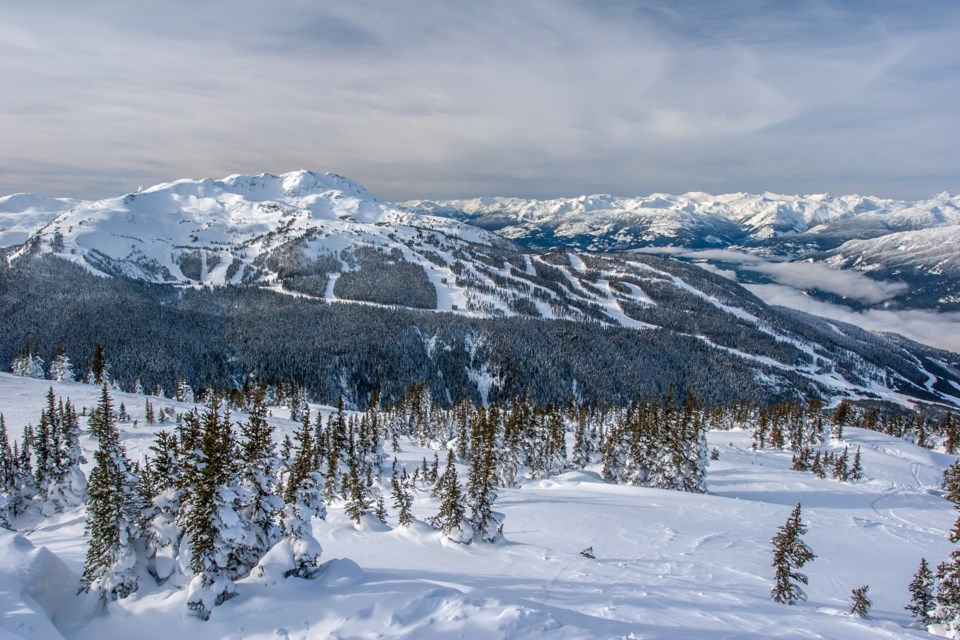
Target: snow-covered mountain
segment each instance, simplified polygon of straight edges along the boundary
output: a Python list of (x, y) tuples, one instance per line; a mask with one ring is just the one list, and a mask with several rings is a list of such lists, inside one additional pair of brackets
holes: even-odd
[(21, 193), (0, 197), (0, 247), (16, 245), (23, 243), (35, 232), (69, 209), (80, 204), (79, 200), (61, 198), (57, 199), (51, 198), (35, 193)]
[[(247, 341), (237, 344), (238, 324), (260, 323), (287, 302), (257, 297), (265, 290), (310, 303), (352, 303), (354, 309), (322, 310), (330, 334), (318, 334), (302, 347), (313, 354), (329, 349), (332, 360), (316, 371), (315, 393), (334, 396), (338, 388), (359, 403), (371, 384), (368, 369), (384, 359), (371, 345), (383, 339), (382, 348), (396, 351), (397, 378), (431, 379), (438, 394), (515, 394), (517, 385), (536, 386), (543, 402), (581, 395), (603, 402), (636, 392), (661, 393), (669, 384), (697, 386), (699, 396), (729, 399), (755, 392), (775, 397), (792, 394), (849, 394), (904, 403), (910, 398), (955, 403), (960, 396), (960, 376), (954, 356), (767, 305), (735, 282), (679, 260), (632, 253), (610, 254), (566, 250), (532, 253), (493, 233), (453, 219), (424, 214), (380, 202), (359, 185), (341, 176), (300, 171), (281, 175), (233, 176), (220, 180), (180, 180), (116, 198), (75, 204), (10, 253), (0, 278), (5, 335), (0, 345), (0, 357), (8, 360), (26, 345), (73, 343), (81, 352), (92, 343), (77, 336), (104, 335), (102, 314), (86, 315), (64, 302), (99, 289), (105, 304), (127, 306), (140, 324), (121, 323), (110, 335), (126, 353), (139, 326), (156, 325), (148, 334), (170, 334), (209, 320), (210, 334), (181, 336), (184, 346), (202, 340), (206, 356), (187, 346), (183, 356), (213, 381), (266, 367), (276, 375), (286, 367), (315, 367), (288, 354), (282, 366), (261, 362), (310, 335), (311, 319), (322, 311), (308, 304), (286, 312), (297, 324), (265, 350)], [(388, 316), (394, 319), (344, 357), (333, 327), (381, 321)], [(208, 286), (226, 291), (172, 299), (152, 290), (145, 302), (142, 290), (124, 282), (172, 286), (182, 291)], [(819, 212), (791, 218), (793, 227), (839, 216), (840, 207), (823, 205)], [(616, 363), (623, 369), (616, 380), (604, 380), (602, 371)], [(129, 365), (143, 372), (143, 358), (131, 349)], [(575, 333), (584, 350), (569, 352), (566, 343)], [(551, 356), (571, 359), (560, 371), (550, 365)], [(466, 325), (464, 315), (472, 321), (507, 320), (511, 323)], [(532, 359), (520, 352), (535, 343), (541, 355)], [(424, 311), (447, 312), (437, 319), (409, 313)], [(116, 276), (114, 285), (93, 285), (104, 276)], [(573, 321), (577, 326), (546, 324), (556, 320)], [(66, 271), (63, 259), (80, 267)], [(151, 315), (158, 304), (166, 313)]]
[(738, 193), (721, 195), (693, 192), (681, 195), (656, 194), (640, 197), (596, 195), (544, 200), (499, 197), (440, 201), (419, 200), (402, 203), (404, 208), (465, 220), (527, 245), (543, 248), (562, 246), (593, 250), (618, 251), (647, 246), (716, 247), (760, 242), (772, 238), (792, 235), (870, 237), (888, 232), (960, 224), (960, 197), (943, 194), (921, 201), (902, 201), (855, 195), (831, 196), (826, 194), (801, 196)]
[[(869, 304), (856, 300), (843, 301), (857, 308), (893, 308), (944, 311), (960, 311), (957, 295), (957, 274), (950, 267), (960, 256), (955, 239), (960, 228), (960, 197), (944, 193), (922, 201), (901, 201), (855, 195), (837, 196), (823, 195), (791, 196), (768, 193), (757, 195), (740, 193), (715, 196), (703, 193), (689, 193), (677, 196), (662, 194), (632, 198), (598, 195), (552, 200), (529, 200), (508, 198), (438, 201), (412, 201), (400, 205), (409, 210), (453, 217), (495, 232), (532, 249), (569, 248), (594, 251), (625, 251), (655, 247), (684, 251), (689, 259), (693, 250), (732, 249), (779, 261), (821, 260), (841, 270), (854, 268), (903, 292)], [(755, 276), (735, 260), (731, 264), (705, 253), (703, 260), (733, 271), (743, 282), (756, 282)], [(814, 285), (802, 288), (806, 294), (834, 302)], [(861, 250), (871, 255), (860, 260)]]
[(910, 284), (909, 289), (898, 297), (912, 301), (912, 306), (932, 308), (936, 307), (955, 308), (960, 304), (960, 224), (891, 233), (880, 237), (861, 240), (851, 240), (832, 250), (810, 256), (813, 260), (827, 264), (834, 268), (856, 270), (881, 280), (897, 280)]
[[(222, 180), (182, 180), (158, 185), (143, 191), (105, 200), (78, 203), (38, 231), (13, 259), (32, 251), (51, 252), (100, 273), (125, 276), (150, 282), (185, 284), (235, 284), (274, 275), (267, 258), (296, 238), (306, 256), (364, 245), (389, 246), (398, 242), (390, 234), (406, 235), (412, 217), (423, 227), (431, 222), (379, 202), (360, 185), (339, 175), (299, 171), (281, 175), (231, 176)], [(449, 220), (437, 219), (432, 223), (448, 234), (479, 242), (490, 242), (494, 236)]]

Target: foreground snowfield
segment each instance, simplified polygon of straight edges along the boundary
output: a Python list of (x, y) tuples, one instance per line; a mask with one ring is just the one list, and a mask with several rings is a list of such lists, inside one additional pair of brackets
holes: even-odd
[[(910, 626), (907, 586), (923, 555), (934, 565), (952, 550), (947, 538), (956, 513), (938, 494), (941, 472), (954, 459), (875, 432), (847, 429), (844, 444), (861, 447), (866, 480), (850, 485), (791, 470), (789, 452), (751, 452), (749, 432), (713, 432), (708, 438), (721, 457), (709, 465), (707, 496), (607, 484), (593, 471), (576, 471), (501, 492), (496, 509), (505, 513), (504, 544), (463, 546), (445, 542), (421, 521), (408, 529), (395, 529), (370, 518), (359, 531), (335, 505), (325, 521), (314, 521), (314, 533), (323, 546), (323, 568), (315, 580), (290, 579), (273, 585), (250, 577), (238, 583), (239, 596), (216, 608), (207, 623), (185, 615), (184, 592), (145, 583), (136, 595), (110, 605), (104, 615), (75, 594), (85, 552), (82, 508), (45, 520), (19, 522), (20, 534), (0, 533), (0, 638), (152, 639), (223, 638), (654, 638), (930, 638), (924, 630)], [(809, 531), (805, 539), (819, 557), (807, 566), (809, 600), (792, 607), (772, 603), (771, 539), (799, 500)], [(0, 374), (0, 409), (13, 439), (27, 422), (37, 422), (43, 397), (51, 383)], [(114, 406), (123, 403), (140, 425), (121, 424), (123, 439), (132, 460), (144, 454), (159, 426), (143, 427), (144, 397), (117, 393)], [(53, 383), (54, 392), (84, 407), (94, 407), (100, 390), (93, 386)], [(874, 606), (867, 620), (846, 616), (851, 589), (869, 583)], [(420, 521), (436, 513), (436, 505), (425, 490), (417, 495), (413, 513)], [(413, 465), (431, 454), (403, 440), (399, 460)], [(281, 434), (294, 428), (292, 421), (275, 419)], [(169, 400), (153, 399), (155, 406), (189, 407)], [(597, 559), (583, 558), (579, 551), (592, 545)], [(94, 443), (83, 440), (88, 455)]]

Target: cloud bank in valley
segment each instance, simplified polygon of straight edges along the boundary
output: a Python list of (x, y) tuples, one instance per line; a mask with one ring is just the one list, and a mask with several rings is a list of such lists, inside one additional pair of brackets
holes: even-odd
[(767, 303), (792, 308), (825, 318), (845, 322), (867, 330), (893, 332), (922, 343), (960, 353), (960, 313), (940, 313), (917, 310), (895, 310), (873, 309), (865, 311), (855, 311), (850, 308), (817, 300), (796, 289), (782, 285), (771, 284), (751, 285), (743, 285)]

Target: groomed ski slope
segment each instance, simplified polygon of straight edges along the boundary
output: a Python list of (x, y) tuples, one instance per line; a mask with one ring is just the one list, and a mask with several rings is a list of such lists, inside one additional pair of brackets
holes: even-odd
[[(956, 517), (951, 505), (937, 495), (942, 471), (954, 459), (878, 433), (847, 428), (843, 444), (861, 447), (866, 480), (851, 485), (790, 470), (790, 452), (751, 452), (749, 431), (712, 432), (708, 441), (721, 452), (707, 474), (707, 496), (608, 484), (594, 470), (576, 471), (501, 491), (496, 508), (505, 514), (504, 544), (463, 546), (447, 542), (421, 521), (437, 513), (428, 489), (418, 492), (413, 511), (419, 522), (400, 530), (392, 513), (387, 527), (370, 517), (359, 531), (335, 505), (325, 521), (314, 521), (314, 532), (324, 548), (320, 573), (314, 580), (291, 579), (271, 585), (250, 577), (237, 583), (239, 596), (216, 608), (207, 623), (185, 614), (184, 592), (143, 581), (140, 592), (97, 613), (89, 602), (74, 595), (85, 552), (82, 508), (49, 519), (18, 523), (21, 534), (0, 533), (0, 638), (96, 639), (283, 638), (735, 638), (930, 638), (926, 631), (910, 626), (907, 586), (923, 555), (935, 567), (953, 548), (946, 537)], [(807, 566), (809, 600), (792, 607), (772, 603), (771, 539), (799, 500), (809, 530), (804, 539), (819, 557)], [(99, 394), (97, 387), (26, 379), (0, 373), (0, 407), (13, 440), (28, 421), (36, 424), (47, 388), (83, 407), (94, 407)], [(146, 452), (156, 432), (173, 425), (143, 426), (144, 396), (115, 393), (115, 407), (122, 402), (140, 425), (121, 424), (123, 442), (134, 461)], [(869, 583), (874, 606), (866, 620), (847, 616), (851, 589)], [(402, 439), (399, 461), (411, 467), (434, 454)], [(296, 427), (274, 408), (279, 438)], [(155, 409), (171, 404), (182, 411), (190, 406), (152, 397)], [(82, 417), (87, 458), (94, 448)], [(596, 559), (582, 557), (579, 551), (592, 545)]]

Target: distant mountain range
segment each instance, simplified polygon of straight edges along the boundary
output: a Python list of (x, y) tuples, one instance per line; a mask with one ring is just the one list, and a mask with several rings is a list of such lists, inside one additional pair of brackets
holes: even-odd
[[(358, 184), (342, 176), (300, 171), (286, 174), (175, 181), (123, 196), (97, 201), (47, 200), (31, 194), (0, 199), (6, 219), (39, 226), (22, 243), (8, 248), (0, 272), (0, 362), (27, 347), (45, 356), (61, 345), (82, 362), (96, 340), (107, 344), (120, 378), (172, 375), (171, 359), (195, 385), (235, 383), (251, 372), (275, 380), (299, 379), (326, 402), (342, 393), (357, 405), (385, 379), (396, 385), (425, 379), (436, 397), (489, 399), (529, 390), (536, 400), (560, 402), (571, 396), (601, 403), (676, 391), (710, 400), (846, 395), (876, 400), (960, 403), (960, 356), (764, 303), (736, 282), (691, 263), (687, 252), (713, 247), (709, 260), (781, 278), (767, 263), (791, 252), (845, 269), (865, 269), (895, 281), (915, 267), (937, 278), (956, 268), (955, 253), (938, 259), (958, 219), (958, 199), (945, 197), (911, 205), (856, 197), (688, 196), (627, 200), (601, 196), (544, 203), (501, 199), (397, 206), (379, 201)], [(687, 261), (629, 251), (646, 246), (683, 253)], [(839, 242), (840, 229), (859, 228), (869, 238)], [(878, 249), (849, 251), (856, 241)], [(875, 298), (889, 303), (888, 290), (881, 288)], [(907, 262), (888, 268), (890, 255)], [(903, 295), (900, 283), (889, 294)]]
[[(652, 248), (685, 249), (687, 258), (695, 258), (698, 250), (733, 249), (775, 261), (821, 262), (836, 268), (860, 271), (875, 280), (904, 285), (899, 293), (872, 303), (888, 308), (960, 311), (960, 196), (941, 194), (927, 200), (902, 201), (855, 195), (838, 196), (822, 195), (805, 196), (690, 193), (678, 196), (663, 194), (632, 198), (598, 195), (548, 200), (504, 198), (435, 201), (421, 200), (401, 203), (406, 210), (454, 218), (497, 233), (531, 249), (569, 248), (592, 251), (626, 251)], [(704, 253), (703, 260), (735, 270), (743, 282), (765, 282), (740, 261), (722, 260)], [(872, 306), (870, 302), (848, 298), (845, 303), (856, 308)], [(825, 293), (812, 286), (804, 290), (815, 296)]]

